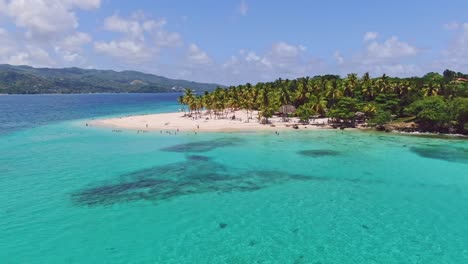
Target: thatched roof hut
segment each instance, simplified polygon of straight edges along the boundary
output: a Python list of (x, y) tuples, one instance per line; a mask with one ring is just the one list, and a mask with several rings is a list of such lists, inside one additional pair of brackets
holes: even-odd
[(284, 105), (279, 108), (278, 112), (288, 114), (292, 114), (296, 112), (296, 108), (292, 105)]

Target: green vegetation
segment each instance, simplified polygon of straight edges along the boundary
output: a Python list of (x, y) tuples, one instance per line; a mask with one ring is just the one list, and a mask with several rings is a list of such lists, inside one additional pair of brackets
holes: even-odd
[(77, 68), (52, 69), (48, 68), (35, 68), (27, 66), (22, 66), (0, 65), (0, 94), (29, 94), (52, 93), (144, 93), (173, 92), (182, 91), (182, 88), (189, 88), (199, 92), (214, 90), (219, 85), (213, 84), (196, 83), (182, 80), (175, 80), (150, 74), (133, 71), (128, 71), (118, 72), (106, 70), (89, 70)]
[(379, 111), (374, 117), (369, 120), (369, 124), (373, 126), (382, 126), (392, 121), (392, 117), (390, 112), (386, 111)]
[(464, 97), (466, 98), (455, 98), (451, 103), (449, 106), (450, 107), (451, 119), (454, 120), (458, 131), (468, 131), (468, 98)]
[(444, 130), (448, 127), (451, 120), (449, 110), (449, 106), (448, 102), (439, 96), (432, 96), (413, 102), (407, 109), (408, 113), (416, 116), (416, 121), (420, 126), (424, 130), (430, 130), (435, 131)]
[(206, 109), (217, 118), (226, 117), (228, 112), (240, 108), (246, 109), (250, 115), (248, 120), (252, 119), (252, 111), (259, 110), (259, 122), (268, 123), (268, 119), (274, 114), (282, 116), (286, 119), (290, 113), (285, 113), (286, 106), (292, 106), (295, 110), (294, 115), (300, 118), (301, 122), (307, 123), (312, 117), (328, 117), (338, 126), (354, 127), (358, 123), (374, 126), (382, 126), (396, 119), (406, 118), (415, 122), (411, 127), (419, 131), (468, 133), (467, 127), (468, 117), (468, 75), (447, 70), (442, 75), (437, 73), (429, 73), (422, 77), (400, 78), (393, 78), (385, 75), (373, 78), (367, 73), (360, 77), (356, 74), (348, 74), (345, 78), (335, 75), (327, 75), (286, 80), (279, 79), (273, 82), (240, 85), (230, 87), (226, 89), (218, 88), (211, 92), (207, 92), (203, 95), (198, 95), (187, 89), (185, 95), (178, 99), (180, 103), (188, 106), (188, 110), (192, 113), (199, 113), (201, 109)]

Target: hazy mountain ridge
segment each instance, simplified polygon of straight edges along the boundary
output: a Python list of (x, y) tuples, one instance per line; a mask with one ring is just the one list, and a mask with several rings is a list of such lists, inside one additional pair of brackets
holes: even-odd
[(78, 68), (74, 67), (70, 68), (36, 68), (28, 66), (16, 66), (5, 64), (0, 64), (0, 93), (17, 94), (63, 93), (138, 93), (161, 92), (169, 92), (180, 91), (184, 88), (190, 88), (197, 92), (210, 91), (221, 85), (215, 84), (201, 83), (182, 80), (177, 80), (151, 74), (134, 71), (122, 71), (86, 69)]

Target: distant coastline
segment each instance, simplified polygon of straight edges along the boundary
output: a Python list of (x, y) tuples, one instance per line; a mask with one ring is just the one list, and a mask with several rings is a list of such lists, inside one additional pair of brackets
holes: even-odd
[(181, 94), (183, 93), (179, 91), (175, 92), (174, 91), (171, 91), (167, 92), (99, 92), (79, 93), (32, 93), (30, 94), (26, 93), (12, 94), (4, 93), (0, 93), (0, 95), (3, 95), (8, 96), (6, 95), (15, 96), (31, 96), (52, 95), (58, 95), (56, 96), (65, 95), (115, 95), (136, 94)]
[(76, 94), (99, 93), (157, 93), (180, 92), (184, 89), (188, 88), (198, 92), (211, 91), (218, 87), (225, 87), (222, 85), (211, 83), (203, 83), (177, 79), (173, 79), (151, 74), (135, 71), (119, 71), (107, 70), (85, 69), (75, 67), (69, 68), (36, 68), (28, 66), (17, 66), (5, 64), (0, 64), (0, 94)]

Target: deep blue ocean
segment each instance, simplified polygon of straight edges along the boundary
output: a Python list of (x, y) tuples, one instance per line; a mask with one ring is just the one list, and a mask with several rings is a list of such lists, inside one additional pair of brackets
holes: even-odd
[(371, 263), (468, 264), (468, 141), (459, 139), (407, 136), (390, 133), (330, 130), (299, 130), (283, 131), (280, 135), (267, 131), (244, 133), (162, 133), (158, 131), (145, 133), (127, 130), (117, 133), (111, 129), (85, 126), (90, 120), (111, 116), (178, 111), (177, 94), (94, 94), (90, 95), (17, 95), (0, 96), (0, 263), (123, 263), (219, 263), (364, 264)]

